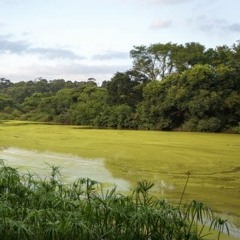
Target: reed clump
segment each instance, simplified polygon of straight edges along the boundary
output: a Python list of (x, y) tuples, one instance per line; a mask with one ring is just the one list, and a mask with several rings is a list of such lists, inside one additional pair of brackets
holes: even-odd
[(3, 162), (0, 166), (0, 239), (4, 240), (21, 239), (27, 240), (30, 239), (43, 240), (47, 239), (58, 240), (88, 240), (95, 239), (116, 240), (130, 239), (163, 240), (193, 240), (204, 239), (206, 235), (210, 233), (211, 228), (219, 230), (218, 240), (220, 238), (220, 234), (224, 229), (228, 229), (226, 221), (214, 216), (211, 210), (203, 202), (193, 201), (188, 204), (182, 204), (182, 196), (179, 204), (175, 205), (169, 203), (165, 200), (154, 197), (148, 191), (155, 185), (146, 181), (138, 182), (135, 188), (127, 194), (120, 194), (115, 188), (104, 190), (101, 185), (97, 182), (88, 178), (81, 178), (70, 184), (63, 183), (60, 172), (58, 167), (52, 166), (50, 177), (43, 178), (30, 174), (22, 174), (16, 168), (8, 167)]

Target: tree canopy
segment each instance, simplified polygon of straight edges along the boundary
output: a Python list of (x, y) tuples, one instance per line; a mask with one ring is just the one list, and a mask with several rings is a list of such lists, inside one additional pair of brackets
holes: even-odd
[(56, 123), (86, 125), (95, 127), (137, 129), (169, 130), (202, 131), (217, 132), (221, 131), (240, 132), (240, 44), (234, 44), (230, 47), (225, 45), (207, 49), (206, 47), (198, 43), (191, 42), (184, 44), (168, 43), (164, 44), (159, 43), (148, 46), (134, 46), (130, 53), (133, 63), (132, 68), (124, 72), (118, 72), (109, 80), (103, 82), (101, 86), (97, 85), (93, 78), (85, 82), (74, 82), (61, 79), (48, 80), (41, 78), (31, 81), (23, 81), (14, 83), (7, 79), (0, 77), (0, 119), (14, 119), (44, 121), (51, 121)]

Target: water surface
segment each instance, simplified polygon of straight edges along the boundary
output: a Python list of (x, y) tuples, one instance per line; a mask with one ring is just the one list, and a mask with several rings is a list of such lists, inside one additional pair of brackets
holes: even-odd
[(6, 164), (12, 167), (17, 167), (21, 172), (28, 171), (41, 177), (49, 176), (51, 172), (50, 165), (59, 166), (61, 171), (64, 181), (71, 182), (79, 178), (90, 178), (99, 182), (112, 185), (112, 186), (116, 185), (119, 190), (129, 190), (129, 183), (122, 179), (114, 178), (111, 173), (111, 172), (107, 170), (104, 164), (104, 159), (84, 159), (80, 157), (69, 154), (64, 154), (49, 152), (45, 152), (31, 151), (23, 149), (15, 148), (9, 147), (11, 148), (0, 148), (0, 159), (4, 160)]

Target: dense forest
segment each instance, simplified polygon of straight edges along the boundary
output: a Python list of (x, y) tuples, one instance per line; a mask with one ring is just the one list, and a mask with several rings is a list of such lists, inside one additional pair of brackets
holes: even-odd
[(5, 78), (0, 78), (0, 119), (11, 119), (28, 120), (81, 125), (107, 128), (130, 129), (173, 130), (191, 131), (222, 132), (222, 131), (240, 133), (240, 44), (234, 44), (230, 47), (225, 45), (214, 48), (207, 48), (201, 44), (192, 42), (193, 43), (179, 44), (169, 43), (163, 44), (159, 43), (148, 46), (136, 46), (129, 52), (133, 62), (132, 68), (125, 72), (118, 72), (109, 80), (102, 82), (101, 86), (97, 85), (92, 77), (85, 82), (67, 81), (62, 79), (48, 80), (42, 78), (14, 83)]

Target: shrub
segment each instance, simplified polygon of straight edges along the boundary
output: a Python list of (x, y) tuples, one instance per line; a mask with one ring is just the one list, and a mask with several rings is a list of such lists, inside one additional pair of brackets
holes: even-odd
[(238, 126), (233, 127), (232, 130), (233, 133), (237, 133), (240, 134), (240, 123), (239, 121)]
[(219, 118), (212, 117), (211, 118), (203, 119), (198, 122), (197, 127), (196, 126), (197, 131), (206, 132), (218, 132), (222, 129), (222, 125), (221, 120), (217, 119)]
[(181, 127), (182, 130), (185, 131), (197, 131), (197, 126), (198, 122), (197, 118), (192, 118), (190, 119), (184, 123)]

